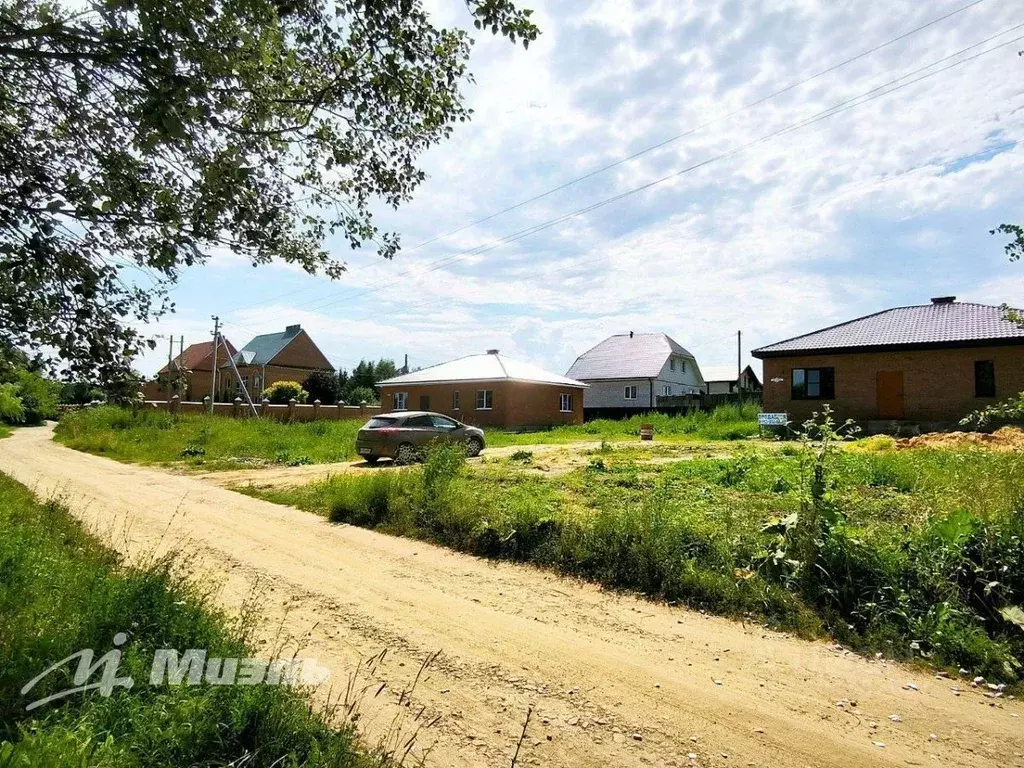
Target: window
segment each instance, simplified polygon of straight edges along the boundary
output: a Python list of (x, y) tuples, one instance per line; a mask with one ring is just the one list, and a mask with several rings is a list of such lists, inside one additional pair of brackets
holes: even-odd
[(982, 360), (974, 362), (975, 388), (975, 397), (995, 397), (996, 393), (994, 361), (990, 360)]
[(637, 400), (637, 385), (626, 385), (624, 388), (624, 399), (629, 400)]
[(456, 411), (460, 410), (460, 394), (458, 390), (454, 390), (452, 394), (452, 410)]
[(823, 400), (834, 399), (835, 395), (834, 386), (834, 368), (798, 368), (792, 370), (792, 392), (791, 396), (793, 400)]
[(453, 430), (459, 427), (459, 423), (447, 417), (439, 415), (435, 415), (429, 418), (431, 418), (434, 427), (443, 430)]
[(573, 403), (572, 394), (568, 393), (560, 393), (560, 412), (565, 413), (569, 413), (573, 412)]
[(421, 395), (419, 399), (419, 409), (425, 411), (430, 410), (430, 397), (427, 395)]
[(393, 410), (407, 410), (407, 405), (408, 393), (404, 392), (396, 392), (393, 394), (392, 405)]
[(671, 396), (672, 394), (672, 389), (671, 385), (664, 385), (663, 388), (663, 395), (666, 396)]
[(379, 417), (374, 417), (365, 426), (365, 428), (370, 430), (386, 428), (394, 426), (397, 422), (397, 418)]
[(493, 405), (493, 390), (478, 390), (476, 393), (476, 410), (491, 410)]
[(408, 417), (403, 426), (411, 428), (428, 428), (432, 429), (434, 425), (432, 416), (426, 415)]
[(676, 368), (676, 361), (673, 357), (670, 360), (670, 370), (675, 372)]
[(678, 360), (679, 370), (681, 373), (685, 373), (686, 369), (686, 364), (685, 360)]

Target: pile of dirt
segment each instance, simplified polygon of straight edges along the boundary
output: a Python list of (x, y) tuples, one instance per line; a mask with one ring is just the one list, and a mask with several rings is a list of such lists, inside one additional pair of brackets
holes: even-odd
[(894, 447), (898, 450), (925, 448), (945, 448), (978, 447), (992, 450), (1013, 451), (1024, 451), (1024, 429), (1008, 426), (991, 433), (964, 432), (930, 433), (915, 437), (897, 440)]

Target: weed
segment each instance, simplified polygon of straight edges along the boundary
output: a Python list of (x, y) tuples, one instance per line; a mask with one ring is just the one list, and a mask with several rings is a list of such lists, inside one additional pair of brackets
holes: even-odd
[(510, 461), (517, 462), (525, 464), (529, 464), (533, 462), (533, 452), (525, 450), (517, 450), (510, 455)]

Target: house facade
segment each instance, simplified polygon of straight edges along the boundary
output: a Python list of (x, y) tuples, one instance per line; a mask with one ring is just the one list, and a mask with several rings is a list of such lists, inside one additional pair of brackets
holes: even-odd
[(1006, 319), (1000, 307), (955, 301), (955, 297), (939, 297), (924, 305), (894, 308), (754, 350), (753, 354), (764, 361), (764, 411), (788, 413), (792, 422), (802, 422), (828, 402), (842, 421), (848, 418), (861, 422), (918, 422), (954, 424), (969, 413), (1024, 391), (1024, 328)]
[(760, 394), (762, 390), (762, 383), (751, 365), (747, 365), (737, 377), (737, 370), (735, 366), (702, 366), (702, 372), (705, 383), (704, 391), (708, 394), (717, 395), (737, 394), (741, 392), (749, 394)]
[(437, 412), (475, 426), (497, 426), (506, 428), (541, 427), (583, 423), (583, 394), (586, 384), (501, 355), (497, 350), (490, 350), (485, 354), (473, 355), (392, 378), (379, 383), (382, 407), (393, 411), (418, 410)]
[[(301, 384), (310, 373), (317, 370), (334, 371), (334, 367), (300, 325), (290, 325), (282, 332), (256, 336), (234, 355), (231, 361), (226, 359), (219, 364), (218, 379), (218, 392), (220, 401), (232, 400), (237, 396), (244, 397), (243, 388), (254, 402), (258, 401), (266, 388), (279, 381), (295, 381)], [(235, 377), (234, 368), (237, 368), (239, 376)]]
[(609, 337), (576, 359), (566, 375), (589, 385), (584, 397), (584, 407), (589, 411), (626, 414), (639, 412), (656, 406), (658, 397), (701, 393), (704, 382), (700, 369), (693, 355), (664, 333), (630, 333)]
[[(167, 399), (177, 394), (182, 401), (199, 401), (211, 394), (213, 371), (213, 340), (190, 345), (169, 363), (159, 370), (154, 381), (146, 382), (143, 388), (144, 397), (149, 400)], [(221, 337), (219, 351), (220, 359), (236, 354), (237, 350), (227, 338)]]

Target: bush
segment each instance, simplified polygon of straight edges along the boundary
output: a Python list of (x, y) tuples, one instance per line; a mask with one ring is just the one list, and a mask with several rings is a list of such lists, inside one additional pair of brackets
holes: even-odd
[(379, 394), (374, 388), (366, 387), (356, 387), (350, 390), (345, 400), (349, 405), (358, 405), (365, 401), (367, 404), (374, 405), (379, 404)]
[(302, 385), (308, 394), (308, 400), (312, 402), (318, 400), (325, 405), (332, 405), (337, 402), (339, 389), (337, 376), (333, 371), (317, 370), (309, 374)]
[(56, 417), (60, 388), (59, 383), (48, 380), (37, 374), (24, 369), (16, 369), (11, 376), (13, 380), (0, 386), (0, 420), (10, 424), (19, 424), (38, 425), (47, 419)]
[(262, 392), (262, 398), (269, 400), (273, 404), (285, 404), (289, 403), (291, 399), (295, 399), (298, 403), (305, 403), (308, 398), (308, 393), (299, 383), (292, 381), (280, 381), (273, 384)]
[(25, 420), (25, 411), (22, 399), (18, 395), (17, 385), (10, 383), (6, 384), (0, 384), (0, 422), (8, 424), (22, 424)]

